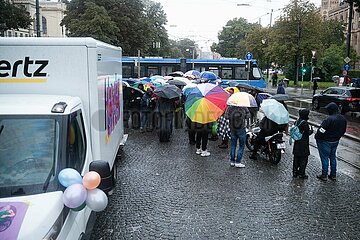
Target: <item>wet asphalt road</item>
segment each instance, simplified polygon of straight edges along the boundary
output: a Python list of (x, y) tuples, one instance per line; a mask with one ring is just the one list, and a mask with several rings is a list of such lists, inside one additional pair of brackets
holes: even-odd
[(95, 240), (100, 239), (360, 239), (359, 229), (360, 223), (360, 179), (348, 173), (346, 163), (339, 162), (338, 181), (320, 182), (315, 176), (321, 172), (321, 166), (316, 149), (312, 147), (307, 170), (308, 180), (292, 179), (292, 157), (290, 145), (277, 166), (272, 165), (266, 160), (250, 160), (247, 149), (242, 160), (247, 168), (237, 169), (229, 166), (229, 149), (219, 149), (216, 142), (210, 141), (208, 148), (211, 153), (210, 157), (204, 158), (195, 154), (195, 147), (188, 144), (186, 132), (182, 129), (176, 129), (170, 143), (159, 143), (156, 133), (140, 133), (135, 130), (129, 130), (129, 137), (118, 163), (118, 180), (114, 193), (109, 199), (109, 204), (105, 211), (98, 213), (91, 239)]

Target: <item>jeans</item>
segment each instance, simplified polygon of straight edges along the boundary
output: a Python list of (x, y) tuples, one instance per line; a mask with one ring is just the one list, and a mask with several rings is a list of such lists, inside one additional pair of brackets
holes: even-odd
[(330, 175), (332, 176), (336, 176), (336, 152), (339, 141), (331, 142), (320, 140), (316, 140), (320, 157), (322, 165), (322, 175), (326, 176), (328, 175), (329, 161), (330, 159)]
[[(231, 131), (231, 143), (230, 160), (231, 162), (240, 163), (244, 152), (245, 143), (246, 139), (246, 129), (244, 128), (240, 128), (242, 129), (232, 130)], [(239, 146), (236, 159), (235, 160), (235, 156), (237, 144), (238, 140), (239, 142)]]
[(142, 129), (146, 128), (150, 128), (150, 116), (149, 118), (150, 112), (148, 111), (141, 111), (140, 116), (141, 114), (141, 121), (140, 128)]

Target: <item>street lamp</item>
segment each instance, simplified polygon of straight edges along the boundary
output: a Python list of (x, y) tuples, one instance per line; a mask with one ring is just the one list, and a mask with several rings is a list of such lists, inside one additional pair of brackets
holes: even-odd
[[(269, 85), (269, 79), (270, 81), (269, 76), (269, 61), (267, 57), (266, 62), (266, 69), (267, 81)], [(265, 46), (266, 42), (267, 44), (267, 39), (262, 39), (261, 41), (264, 46)]]
[[(192, 47), (192, 69), (194, 69), (194, 65), (195, 53), (195, 47)], [(187, 48), (186, 51), (189, 52), (190, 52), (191, 49)]]
[[(310, 79), (310, 83), (313, 82), (313, 78), (312, 80), (313, 76), (313, 61), (315, 58), (316, 50), (312, 50), (311, 52), (312, 52), (311, 64)], [(309, 84), (309, 88), (311, 89), (311, 84)]]

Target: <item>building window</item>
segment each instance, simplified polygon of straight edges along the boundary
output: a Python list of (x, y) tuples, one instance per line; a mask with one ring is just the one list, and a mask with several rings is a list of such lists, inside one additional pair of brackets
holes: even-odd
[(15, 33), (15, 37), (18, 37), (18, 33), (16, 31)]
[(8, 37), (12, 37), (12, 32), (10, 31), (8, 31)]
[(45, 17), (43, 15), (42, 18), (42, 30), (43, 34), (47, 34), (47, 21)]
[(23, 33), (20, 33), (20, 37), (23, 37)]

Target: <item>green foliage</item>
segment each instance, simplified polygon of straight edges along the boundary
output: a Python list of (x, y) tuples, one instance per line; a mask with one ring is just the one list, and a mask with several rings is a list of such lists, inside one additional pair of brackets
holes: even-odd
[(342, 73), (342, 69), (344, 52), (344, 46), (331, 45), (328, 49), (326, 49), (323, 55), (323, 58), (321, 62), (323, 72), (325, 73), (325, 79), (330, 79), (334, 75), (341, 75)]
[(143, 0), (145, 7), (145, 16), (147, 20), (147, 24), (149, 24), (149, 37), (147, 45), (152, 46), (148, 50), (143, 53), (150, 56), (162, 56), (170, 51), (170, 46), (167, 32), (165, 28), (167, 21), (166, 15), (160, 3), (156, 3), (152, 1), (148, 0)]
[(11, 29), (28, 28), (31, 24), (33, 20), (31, 18), (29, 14), (26, 10), (24, 6), (16, 6), (8, 1), (6, 0), (0, 0), (0, 33), (1, 33), (7, 30)]
[(242, 18), (236, 18), (227, 22), (226, 26), (222, 30), (218, 35), (219, 43), (217, 44), (213, 44), (212, 49), (216, 49), (216, 52), (220, 53), (224, 57), (229, 57), (244, 58), (247, 51), (245, 41), (247, 35), (252, 29), (260, 27), (256, 24), (248, 23), (246, 19)]
[[(112, 21), (105, 8), (100, 6), (96, 5), (94, 1), (84, 1), (83, 9), (82, 13), (75, 18), (70, 18), (70, 15), (66, 16), (63, 21), (66, 25), (69, 31), (68, 36), (73, 37), (91, 37), (111, 44), (118, 45), (117, 37), (115, 37), (119, 30), (114, 22)], [(71, 4), (76, 1), (71, 1), (70, 5)]]
[[(165, 54), (164, 51), (170, 51), (167, 33), (164, 27), (167, 21), (166, 16), (160, 4), (149, 0), (73, 0), (68, 3), (66, 14), (61, 25), (65, 25), (69, 31), (69, 36), (92, 36), (100, 40), (122, 47), (124, 55), (129, 55), (136, 56), (139, 49), (142, 54), (151, 55), (160, 55)], [(153, 48), (153, 43), (160, 42), (160, 48)], [(93, 12), (95, 8), (100, 12)]]
[(349, 76), (352, 78), (360, 78), (360, 70), (352, 69), (354, 70), (350, 70), (348, 73), (348, 77)]

